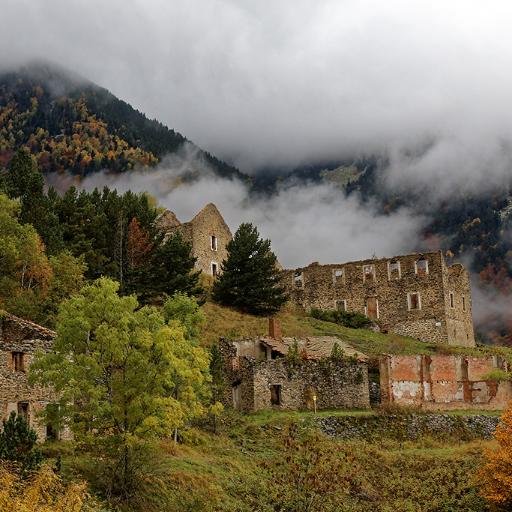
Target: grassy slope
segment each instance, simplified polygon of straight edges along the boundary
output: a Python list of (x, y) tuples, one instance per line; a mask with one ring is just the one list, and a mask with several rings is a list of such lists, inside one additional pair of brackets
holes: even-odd
[[(165, 508), (151, 507), (148, 503), (141, 509), (147, 511), (165, 510), (169, 512), (191, 511), (247, 512), (251, 511), (274, 512), (272, 494), (274, 487), (272, 471), (276, 471), (276, 461), (281, 460), (288, 426), (295, 423), (303, 433), (310, 429), (311, 413), (281, 413), (264, 412), (245, 416), (232, 413), (226, 416), (217, 434), (196, 429), (183, 432), (184, 442), (176, 446), (172, 441), (163, 442), (154, 461), (165, 484), (167, 499)], [(456, 439), (437, 440), (430, 438), (422, 438), (415, 441), (399, 442), (390, 438), (381, 438), (378, 442), (322, 440), (323, 445), (339, 459), (342, 470), (354, 475), (358, 483), (356, 488), (349, 488), (338, 510), (353, 512), (376, 510), (393, 512), (483, 511), (487, 510), (476, 492), (475, 474), (482, 462), (482, 451), (494, 443), (482, 441), (461, 442)], [(64, 456), (63, 470), (69, 477), (73, 474), (73, 457)], [(148, 476), (149, 486), (147, 492), (155, 494), (163, 489), (153, 484)], [(360, 411), (342, 411), (344, 415), (372, 413)]]
[[(395, 334), (383, 334), (364, 329), (351, 329), (336, 324), (315, 319), (298, 310), (290, 308), (286, 308), (277, 315), (281, 322), (283, 335), (291, 337), (318, 335), (326, 335), (337, 336), (368, 356), (377, 356), (381, 354), (399, 354), (404, 355), (441, 353), (452, 354), (482, 355), (499, 354), (512, 361), (512, 349), (504, 347), (477, 347), (473, 348), (431, 344)], [(268, 333), (268, 319), (245, 314), (211, 303), (207, 303), (202, 307), (206, 317), (206, 321), (203, 326), (202, 338), (204, 343), (209, 346), (215, 343), (222, 336), (230, 338), (259, 336)]]

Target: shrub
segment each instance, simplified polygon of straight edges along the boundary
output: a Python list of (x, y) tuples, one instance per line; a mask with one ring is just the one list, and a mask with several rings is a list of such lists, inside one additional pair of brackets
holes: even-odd
[(369, 327), (372, 323), (370, 319), (364, 315), (356, 312), (348, 312), (336, 310), (322, 310), (317, 308), (313, 308), (310, 313), (313, 318), (325, 321), (339, 324), (346, 327), (358, 329)]

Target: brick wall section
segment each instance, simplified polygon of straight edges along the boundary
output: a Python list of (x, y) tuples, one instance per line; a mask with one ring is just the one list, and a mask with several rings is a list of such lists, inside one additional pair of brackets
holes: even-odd
[(512, 398), (512, 383), (508, 381), (499, 382), (484, 380), (485, 375), (496, 368), (508, 370), (507, 364), (498, 357), (469, 357), (458, 355), (420, 355), (416, 356), (382, 356), (380, 362), (381, 394), (383, 402), (401, 405), (414, 405), (429, 409), (464, 408), (503, 409)]
[[(314, 307), (322, 309), (335, 309), (345, 304), (347, 310), (369, 315), (372, 304), (376, 305), (376, 318), (383, 329), (430, 342), (474, 346), (474, 340), (469, 279), (466, 271), (460, 264), (447, 268), (441, 251), (432, 253), (404, 255), (391, 258), (365, 260), (340, 264), (319, 265), (314, 263), (307, 267), (284, 271), (284, 281), (293, 302), (308, 310)], [(418, 272), (418, 264), (423, 259), (428, 262), (428, 273)], [(410, 294), (418, 294), (420, 307), (412, 310), (412, 298)], [(448, 308), (451, 291), (454, 295), (454, 308)], [(399, 264), (399, 270), (392, 271), (392, 264)], [(365, 274), (364, 269), (370, 270), (370, 274)], [(461, 303), (464, 295), (464, 309)]]
[[(246, 412), (273, 408), (290, 410), (301, 409), (310, 409), (314, 407), (312, 396), (317, 395), (317, 409), (340, 408), (369, 408), (368, 366), (366, 361), (333, 361), (329, 359), (315, 360), (307, 360), (292, 364), (284, 358), (265, 360), (263, 352), (259, 358), (249, 355), (237, 356), (237, 350), (231, 340), (221, 339), (219, 348), (223, 361), (223, 371), (226, 384), (222, 401), (228, 407), (235, 407)], [(274, 384), (280, 386), (281, 404), (274, 407), (271, 403), (271, 388)], [(250, 340), (236, 341), (248, 355), (252, 352), (248, 349), (244, 350), (244, 345), (250, 346)], [(253, 348), (252, 354), (257, 353)]]
[[(196, 269), (200, 270), (207, 275), (212, 275), (212, 263), (216, 263), (218, 272), (222, 263), (227, 257), (227, 251), (226, 246), (232, 238), (231, 231), (217, 208), (214, 204), (208, 203), (191, 221), (181, 224), (177, 219), (175, 215), (171, 212), (167, 212), (161, 215), (156, 224), (167, 233), (180, 232), (184, 239), (191, 243), (193, 256), (197, 258), (196, 265)], [(216, 250), (212, 249), (212, 236), (216, 237)]]
[[(40, 440), (44, 440), (46, 436), (46, 428), (37, 417), (37, 413), (55, 398), (53, 392), (49, 389), (36, 386), (32, 387), (28, 383), (27, 372), (35, 353), (40, 350), (47, 351), (51, 349), (55, 333), (38, 325), (4, 313), (0, 318), (0, 417), (5, 420), (12, 411), (18, 413), (18, 403), (23, 402), (28, 403), (28, 417), (30, 426), (36, 431)], [(13, 352), (23, 353), (24, 371), (15, 371), (13, 360)]]

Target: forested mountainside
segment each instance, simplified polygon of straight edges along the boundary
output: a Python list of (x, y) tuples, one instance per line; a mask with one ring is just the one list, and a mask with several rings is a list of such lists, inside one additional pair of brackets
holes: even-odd
[[(26, 147), (35, 155), (39, 168), (45, 173), (67, 171), (80, 176), (104, 169), (116, 172), (124, 172), (139, 166), (151, 167), (159, 163), (164, 156), (177, 152), (188, 139), (155, 120), (151, 120), (125, 102), (117, 98), (107, 90), (56, 66), (42, 63), (35, 63), (19, 69), (0, 73), (0, 169), (7, 166), (17, 148)], [(243, 176), (238, 170), (197, 147), (197, 157), (206, 163), (220, 176)]]

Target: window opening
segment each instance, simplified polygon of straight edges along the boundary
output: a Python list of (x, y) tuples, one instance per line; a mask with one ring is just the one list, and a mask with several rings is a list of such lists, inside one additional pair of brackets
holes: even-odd
[(212, 276), (215, 277), (218, 275), (218, 267), (217, 263), (213, 262), (212, 261), (211, 266)]
[(213, 251), (217, 251), (217, 237), (212, 235), (211, 238), (211, 248)]
[(388, 270), (389, 274), (389, 278), (390, 280), (395, 279), (400, 279), (401, 275), (400, 261), (392, 261), (387, 265), (389, 265)]
[(345, 300), (336, 300), (336, 309), (339, 311), (346, 312), (347, 310), (347, 301)]
[(296, 271), (294, 274), (294, 286), (297, 288), (303, 288), (303, 273), (300, 271)]
[(364, 281), (371, 280), (372, 282), (375, 278), (374, 266), (372, 265), (364, 265), (363, 268), (363, 277)]
[(15, 371), (19, 372), (23, 372), (25, 371), (24, 358), (24, 353), (22, 352), (12, 352), (12, 365)]
[(415, 266), (416, 264), (416, 274), (419, 276), (424, 276), (428, 274), (428, 260), (424, 258), (420, 258), (420, 259), (416, 261)]
[(453, 292), (450, 292), (450, 307), (453, 308), (454, 308), (454, 296)]
[(29, 402), (18, 402), (17, 407), (17, 414), (23, 418), (24, 418), (27, 423), (28, 423), (29, 406)]
[(343, 269), (334, 269), (333, 274), (333, 281), (334, 283), (339, 282), (343, 282), (344, 280), (344, 273)]
[(408, 293), (408, 302), (409, 310), (417, 310), (421, 309), (421, 307), (420, 294), (416, 292), (412, 293)]
[(282, 401), (281, 400), (281, 390), (282, 386), (280, 385), (272, 385), (270, 386), (271, 396), (271, 405), (281, 405)]

